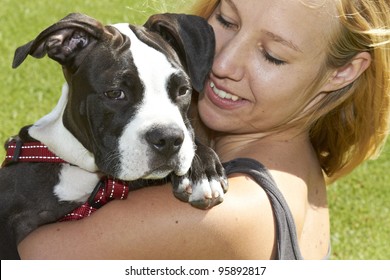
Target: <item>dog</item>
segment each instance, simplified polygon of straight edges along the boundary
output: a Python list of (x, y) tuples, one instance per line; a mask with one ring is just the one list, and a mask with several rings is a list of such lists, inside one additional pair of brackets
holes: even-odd
[[(197, 140), (187, 115), (191, 100), (192, 90), (201, 91), (212, 65), (215, 43), (213, 30), (203, 18), (181, 14), (159, 14), (151, 16), (142, 27), (125, 23), (104, 26), (98, 21), (84, 14), (73, 13), (44, 30), (34, 40), (16, 49), (12, 68), (18, 67), (29, 55), (36, 58), (47, 56), (61, 64), (66, 83), (63, 87), (61, 96), (55, 108), (32, 125), (22, 128), (19, 134), (7, 141), (6, 148), (14, 147), (14, 155), (6, 159), (4, 166), (0, 170), (0, 259), (18, 259), (17, 244), (29, 233), (40, 225), (54, 222), (85, 202), (103, 176), (108, 175), (121, 180), (147, 182), (164, 178), (172, 180), (174, 196), (198, 208), (207, 209), (223, 201), (224, 194), (227, 190), (227, 181), (222, 165), (214, 151)], [(37, 142), (45, 146), (61, 162), (22, 162), (18, 158), (24, 143)]]

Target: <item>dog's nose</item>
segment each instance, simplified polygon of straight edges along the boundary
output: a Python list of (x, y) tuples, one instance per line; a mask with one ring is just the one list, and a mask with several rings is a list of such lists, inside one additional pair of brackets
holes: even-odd
[(158, 126), (147, 131), (145, 137), (147, 141), (151, 146), (154, 150), (167, 157), (171, 156), (179, 151), (180, 147), (181, 147), (184, 140), (184, 135), (183, 130), (176, 126)]

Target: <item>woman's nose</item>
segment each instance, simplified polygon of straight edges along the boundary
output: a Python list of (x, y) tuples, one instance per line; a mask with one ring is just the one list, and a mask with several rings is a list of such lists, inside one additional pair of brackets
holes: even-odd
[(241, 44), (236, 40), (229, 40), (221, 43), (217, 46), (213, 64), (212, 71), (214, 75), (220, 78), (226, 78), (231, 79), (237, 81), (241, 80), (244, 76), (245, 72), (245, 65), (248, 57), (245, 53), (245, 48), (241, 47)]

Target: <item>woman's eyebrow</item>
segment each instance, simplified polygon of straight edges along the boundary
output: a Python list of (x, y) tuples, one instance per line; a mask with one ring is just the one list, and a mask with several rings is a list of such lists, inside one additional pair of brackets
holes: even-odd
[(295, 44), (292, 41), (284, 39), (284, 38), (280, 36), (269, 31), (261, 31), (264, 33), (273, 40), (286, 46), (298, 52), (301, 52), (302, 54), (302, 50)]
[(225, 0), (226, 3), (229, 4), (229, 5), (236, 13), (240, 13), (239, 12), (235, 4), (232, 0)]
[[(269, 37), (271, 37), (271, 39), (288, 47), (294, 50), (294, 51), (301, 52), (302, 54), (302, 50), (295, 44), (290, 40), (287, 40), (280, 36), (272, 32), (268, 31), (262, 31)], [(234, 0), (222, 0), (225, 2), (237, 13), (239, 13), (238, 8), (237, 10), (236, 4), (232, 1)]]

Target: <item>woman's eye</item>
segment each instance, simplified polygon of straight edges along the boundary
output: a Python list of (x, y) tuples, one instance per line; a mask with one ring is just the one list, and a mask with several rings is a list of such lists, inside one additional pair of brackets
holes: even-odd
[(103, 94), (110, 99), (119, 100), (123, 100), (125, 98), (125, 94), (124, 91), (120, 90), (109, 90), (111, 91), (107, 91)]
[(282, 65), (286, 64), (286, 61), (281, 60), (276, 58), (269, 54), (266, 50), (262, 49), (262, 54), (266, 60), (267, 61), (273, 64), (278, 65)]
[(230, 29), (230, 28), (234, 28), (236, 25), (228, 21), (220, 14), (216, 14), (216, 18), (219, 23), (225, 28)]

